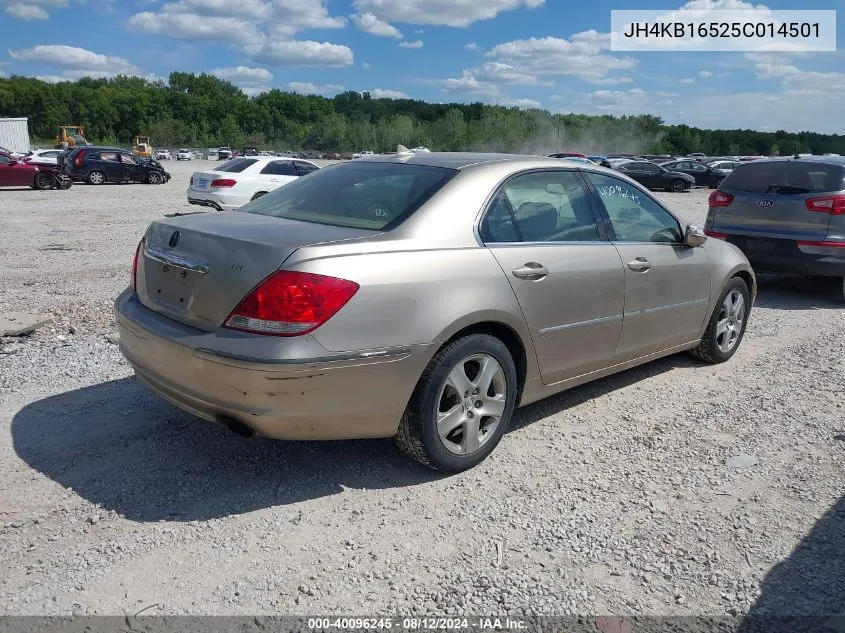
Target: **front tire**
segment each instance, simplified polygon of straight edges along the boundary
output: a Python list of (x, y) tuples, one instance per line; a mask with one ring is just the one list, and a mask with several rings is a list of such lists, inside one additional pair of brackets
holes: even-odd
[(685, 192), (686, 188), (686, 182), (680, 179), (676, 179), (671, 182), (670, 187), (670, 191), (677, 193)]
[(163, 178), (161, 174), (157, 172), (150, 172), (147, 177), (147, 183), (153, 185), (157, 185), (162, 184)]
[(88, 184), (95, 185), (100, 185), (106, 183), (106, 177), (104, 172), (95, 170), (88, 173), (87, 178)]
[(694, 356), (706, 362), (715, 364), (724, 362), (730, 359), (738, 348), (744, 335), (746, 328), (751, 306), (749, 289), (744, 280), (738, 277), (732, 277), (722, 292), (717, 303), (699, 346), (690, 351)]
[(506, 431), (516, 405), (517, 375), (514, 361), (508, 349), (501, 340), (486, 334), (472, 334), (453, 341), (437, 352), (424, 371), (413, 393), (401, 420), (395, 441), (402, 452), (424, 465), (442, 472), (459, 472), (473, 467), (485, 459), (494, 449)]

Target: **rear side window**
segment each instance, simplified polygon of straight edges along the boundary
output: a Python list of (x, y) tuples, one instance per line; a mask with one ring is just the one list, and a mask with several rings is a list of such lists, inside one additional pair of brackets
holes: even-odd
[(258, 161), (255, 159), (237, 158), (224, 163), (215, 169), (215, 171), (233, 173), (238, 173), (242, 172), (247, 168)]
[(290, 161), (271, 161), (262, 169), (261, 174), (268, 175), (296, 176), (298, 175), (293, 165)]
[(355, 161), (351, 163), (338, 164), (315, 171), (306, 178), (300, 178), (253, 201), (237, 210), (244, 212), (335, 226), (376, 230), (390, 230), (406, 219), (457, 174), (457, 170), (397, 163)]
[(845, 188), (845, 166), (805, 161), (779, 161), (777, 162), (752, 162), (739, 165), (725, 178), (722, 189), (750, 193), (799, 194), (840, 191)]

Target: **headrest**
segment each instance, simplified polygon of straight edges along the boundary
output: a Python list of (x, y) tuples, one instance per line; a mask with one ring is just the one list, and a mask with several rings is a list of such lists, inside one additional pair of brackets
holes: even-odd
[(557, 232), (558, 212), (553, 205), (543, 202), (526, 202), (519, 207), (515, 214), (516, 221), (524, 241), (546, 241)]

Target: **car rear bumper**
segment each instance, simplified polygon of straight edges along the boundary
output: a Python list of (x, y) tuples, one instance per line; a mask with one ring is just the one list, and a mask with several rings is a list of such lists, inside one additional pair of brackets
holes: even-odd
[(757, 238), (749, 236), (741, 236), (729, 235), (726, 239), (740, 248), (746, 256), (754, 269), (763, 272), (800, 274), (823, 277), (845, 277), (845, 246), (826, 245), (822, 242), (801, 242), (793, 240)]
[(229, 194), (206, 191), (189, 187), (186, 192), (188, 201), (191, 204), (210, 207), (220, 210), (231, 210), (236, 209), (244, 205), (250, 201), (250, 197), (248, 196), (229, 193)]
[[(120, 350), (134, 369), (137, 377), (154, 391), (177, 406), (207, 420), (248, 429), (261, 436), (293, 440), (318, 440), (389, 437), (395, 434), (400, 418), (427, 361), (426, 346), (337, 353), (329, 352), (310, 337), (290, 338), (290, 349), (297, 351), (298, 358), (259, 358), (239, 356), (220, 350), (220, 335), (191, 328), (156, 313), (141, 305), (135, 293), (128, 289), (114, 302), (120, 337)], [(231, 347), (233, 337), (250, 336), (228, 331), (223, 333)]]

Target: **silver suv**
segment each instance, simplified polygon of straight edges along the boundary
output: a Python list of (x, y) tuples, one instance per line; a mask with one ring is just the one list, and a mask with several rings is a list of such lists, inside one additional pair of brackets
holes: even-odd
[(845, 158), (831, 157), (802, 157), (752, 161), (733, 170), (710, 196), (705, 232), (712, 237), (726, 240), (741, 248), (756, 271), (839, 278), (842, 283), (842, 295), (845, 300)]

